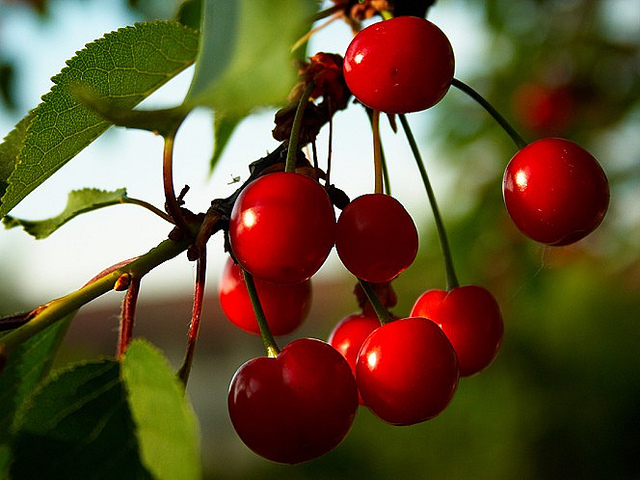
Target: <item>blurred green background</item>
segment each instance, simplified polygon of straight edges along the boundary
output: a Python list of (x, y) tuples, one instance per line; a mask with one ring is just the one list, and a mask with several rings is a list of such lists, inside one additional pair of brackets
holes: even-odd
[[(380, 422), (364, 408), (359, 411), (353, 430), (340, 447), (324, 457), (295, 467), (272, 464), (250, 453), (235, 436), (226, 417), (225, 392), (232, 373), (249, 357), (263, 354), (261, 344), (228, 326), (221, 317), (214, 289), (208, 294), (206, 312), (211, 319), (204, 327), (189, 392), (201, 422), (204, 461), (210, 478), (315, 479), (369, 478), (456, 479), (640, 479), (640, 141), (640, 1), (630, 0), (441, 0), (433, 7), (468, 11), (491, 45), (465, 81), (479, 91), (529, 139), (560, 135), (580, 143), (600, 160), (611, 181), (610, 213), (596, 233), (576, 245), (557, 249), (542, 247), (524, 238), (511, 223), (502, 205), (501, 174), (515, 147), (484, 111), (462, 94), (453, 89), (431, 113), (435, 120), (414, 132), (424, 146), (427, 166), (446, 173), (448, 190), (439, 192), (460, 282), (483, 285), (493, 292), (503, 309), (505, 336), (498, 358), (486, 371), (462, 381), (451, 405), (436, 419), (413, 427), (393, 427)], [(421, 224), (423, 248), (416, 263), (395, 282), (400, 302), (393, 312), (405, 316), (420, 292), (445, 286), (442, 262), (430, 215)], [(142, 297), (139, 316), (157, 316), (154, 322), (140, 323), (139, 334), (155, 340), (176, 363), (181, 360), (185, 327), (163, 317), (178, 315), (189, 319), (189, 298), (166, 299), (164, 304)], [(355, 310), (351, 278), (341, 276), (330, 285), (318, 281), (311, 317), (294, 337), (309, 335), (325, 338), (338, 320)], [(114, 304), (104, 303), (79, 314), (59, 362), (110, 352), (116, 339), (112, 328), (90, 318), (118, 315)], [(0, 46), (0, 87), (5, 109), (17, 108), (12, 93), (19, 63), (4, 57)], [(162, 16), (176, 6), (166, 1), (129, 2), (135, 18)], [(1, 295), (3, 313), (22, 307), (16, 295)], [(47, 1), (33, 2), (32, 15), (47, 22)], [(5, 276), (0, 290), (10, 289)]]

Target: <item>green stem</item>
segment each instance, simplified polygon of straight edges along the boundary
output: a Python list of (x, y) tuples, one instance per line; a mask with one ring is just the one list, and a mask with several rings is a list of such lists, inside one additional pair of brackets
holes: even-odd
[(519, 149), (523, 148), (528, 144), (498, 111), (485, 99), (477, 92), (469, 86), (461, 81), (454, 78), (452, 81), (452, 85), (460, 90), (469, 96), (482, 106), (486, 110), (511, 138)]
[(373, 288), (370, 283), (359, 278), (358, 280), (369, 301), (382, 325), (391, 322), (393, 319), (387, 309), (383, 306)]
[(382, 151), (379, 126), (380, 122), (380, 111), (374, 110), (372, 114), (373, 145), (374, 167), (374, 174), (375, 178), (374, 187), (374, 191), (376, 194), (380, 194), (384, 193), (383, 184)]
[(242, 272), (252, 305), (258, 324), (263, 342), (267, 352), (267, 356), (270, 357), (275, 358), (280, 351), (272, 334), (261, 305), (252, 275), (241, 267)]
[(305, 110), (311, 94), (315, 85), (314, 82), (310, 82), (305, 88), (302, 94), (297, 107), (296, 110), (289, 139), (285, 167), (285, 172), (294, 172), (296, 167), (297, 159), (298, 146), (301, 128)]
[(418, 167), (429, 201), (434, 217), (437, 232), (443, 255), (446, 275), (447, 291), (460, 286), (456, 275), (447, 235), (442, 218), (440, 214), (435, 195), (427, 174), (420, 152), (405, 115), (400, 113), (399, 117)]
[(93, 300), (113, 289), (114, 286), (120, 277), (127, 274), (134, 278), (140, 278), (154, 268), (163, 263), (175, 257), (187, 249), (191, 243), (190, 238), (181, 241), (165, 240), (147, 253), (85, 285), (81, 288), (67, 295), (54, 300), (36, 309), (33, 317), (25, 324), (0, 338), (0, 357), (8, 355), (26, 340)]

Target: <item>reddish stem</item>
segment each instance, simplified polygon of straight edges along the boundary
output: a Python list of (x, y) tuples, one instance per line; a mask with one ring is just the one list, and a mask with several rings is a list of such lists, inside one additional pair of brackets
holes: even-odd
[(173, 155), (175, 132), (164, 137), (163, 164), (163, 182), (165, 194), (166, 209), (177, 227), (185, 233), (189, 232), (188, 226), (183, 216), (177, 199), (176, 198), (173, 179)]
[(192, 310), (192, 317), (188, 337), (187, 348), (183, 364), (178, 373), (179, 377), (185, 386), (187, 384), (193, 361), (196, 346), (200, 328), (200, 323), (205, 289), (206, 269), (206, 249), (203, 248), (200, 256), (196, 262), (196, 278), (194, 298)]
[(119, 358), (123, 356), (131, 340), (133, 332), (135, 317), (135, 311), (138, 297), (141, 277), (131, 277), (129, 286), (125, 295), (123, 303), (119, 331), (119, 340), (118, 344), (117, 355)]

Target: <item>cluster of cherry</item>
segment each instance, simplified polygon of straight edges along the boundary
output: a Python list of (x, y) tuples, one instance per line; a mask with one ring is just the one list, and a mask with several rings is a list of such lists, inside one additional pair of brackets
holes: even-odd
[[(295, 463), (321, 456), (339, 444), (351, 428), (359, 404), (365, 406), (383, 420), (394, 425), (410, 425), (433, 418), (450, 403), (461, 377), (473, 375), (487, 367), (495, 359), (504, 333), (500, 307), (490, 292), (480, 286), (449, 283), (447, 290), (429, 290), (418, 298), (408, 318), (393, 318), (388, 311), (397, 301), (390, 282), (413, 263), (418, 250), (418, 234), (411, 216), (395, 198), (380, 191), (361, 196), (343, 206), (337, 222), (333, 201), (315, 176), (288, 169), (259, 176), (240, 191), (230, 215), (228, 237), (231, 256), (224, 270), (218, 296), (228, 319), (246, 331), (262, 335), (269, 356), (252, 359), (240, 367), (231, 382), (228, 397), (230, 418), (241, 440), (257, 454), (276, 462)], [(338, 77), (358, 101), (372, 111), (395, 115), (424, 110), (438, 103), (455, 82), (453, 49), (444, 33), (435, 25), (421, 17), (400, 16), (371, 24), (354, 37), (338, 69), (313, 69), (315, 82), (301, 96), (300, 105), (305, 105), (323, 79), (330, 78), (333, 91)], [(529, 238), (548, 245), (567, 245), (585, 237), (601, 223), (609, 203), (608, 181), (598, 162), (584, 149), (565, 139), (545, 138), (529, 144), (515, 140), (521, 148), (506, 167), (503, 184), (505, 205), (516, 226)], [(356, 290), (363, 311), (346, 317), (336, 325), (327, 342), (306, 338), (295, 340), (279, 350), (272, 337), (293, 332), (308, 314), (311, 294), (310, 278), (317, 272), (334, 246), (343, 264), (359, 281)], [(305, 110), (298, 107), (294, 125)]]

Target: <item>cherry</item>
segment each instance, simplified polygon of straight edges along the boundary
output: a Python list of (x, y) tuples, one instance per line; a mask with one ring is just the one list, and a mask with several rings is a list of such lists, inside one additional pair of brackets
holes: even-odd
[(439, 325), (451, 343), (456, 353), (461, 376), (469, 376), (475, 374), (489, 365), (497, 354), (503, 334), (504, 326), (498, 303), (489, 291), (479, 286), (468, 285), (451, 289), (449, 292), (442, 290), (431, 290), (424, 293), (418, 298), (410, 313), (411, 317), (422, 317), (427, 318)]
[[(328, 343), (344, 356), (351, 368), (354, 375), (356, 374), (356, 364), (358, 353), (363, 342), (376, 328), (380, 327), (380, 322), (377, 317), (360, 313), (353, 313), (344, 318), (336, 324), (329, 336)], [(362, 396), (359, 395), (360, 404), (363, 404)]]
[(504, 173), (503, 184), (504, 201), (509, 215), (519, 230), (532, 239), (541, 243), (557, 246), (567, 245), (582, 239), (596, 229), (602, 221), (608, 208), (610, 194), (606, 175), (597, 161), (590, 153), (571, 141), (559, 138), (545, 138), (531, 143), (516, 153), (509, 163)]
[(439, 102), (449, 89), (454, 75), (454, 54), (448, 38), (437, 26), (421, 17), (402, 16), (372, 24), (361, 31), (355, 36), (346, 50), (343, 66), (345, 81), (355, 97), (365, 105), (373, 109), (388, 113), (406, 113), (425, 110)]
[(513, 102), (514, 112), (524, 126), (533, 131), (542, 134), (565, 131), (570, 125), (575, 116), (575, 95), (570, 85), (553, 86), (542, 83), (527, 83), (519, 87), (514, 93)]
[(424, 318), (410, 317), (387, 323), (373, 331), (362, 344), (356, 364), (356, 376), (359, 390), (365, 404), (379, 417), (389, 423), (397, 425), (410, 425), (430, 419), (439, 414), (449, 403), (457, 389), (459, 374), (457, 360), (453, 347), (441, 329), (433, 322)]
[(306, 461), (327, 453), (339, 444), (349, 431), (354, 420), (358, 404), (358, 398), (355, 380), (347, 362), (335, 349), (326, 343), (316, 339), (302, 338), (289, 343), (275, 358), (265, 357), (254, 358), (241, 366), (232, 379), (228, 396), (228, 405), (231, 421), (241, 440), (254, 452), (272, 461), (291, 464)]
[(230, 217), (229, 238), (233, 253), (240, 264), (254, 276), (271, 282), (285, 284), (300, 283), (310, 278), (324, 263), (334, 243), (335, 237), (335, 215), (332, 203), (323, 187), (311, 178), (301, 174), (290, 172), (275, 172), (259, 177), (244, 188), (235, 201)]
[[(254, 281), (261, 305), (272, 334), (278, 336), (289, 334), (298, 328), (307, 316), (310, 310), (312, 289), (311, 280), (307, 280), (298, 284), (278, 284), (269, 282), (255, 277)], [(218, 291), (221, 306), (228, 319), (235, 325), (247, 332), (258, 335), (260, 331), (243, 276), (240, 267), (229, 257), (223, 269)]]
[(388, 282), (411, 265), (416, 257), (418, 246), (418, 234), (411, 216), (395, 198), (384, 194), (366, 194), (355, 199), (343, 209), (337, 223), (336, 242), (337, 253), (345, 267), (358, 278), (374, 283), (383, 283)]

